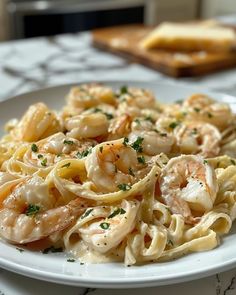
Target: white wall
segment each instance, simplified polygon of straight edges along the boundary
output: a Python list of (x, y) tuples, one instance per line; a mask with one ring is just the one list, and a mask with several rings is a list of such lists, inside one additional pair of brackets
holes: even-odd
[(201, 11), (201, 15), (203, 18), (207, 18), (221, 15), (234, 14), (236, 13), (236, 0), (202, 0)]
[(9, 28), (7, 20), (6, 5), (6, 0), (0, 0), (0, 41), (4, 41), (9, 39)]
[(196, 18), (198, 13), (198, 8), (199, 0), (146, 0), (147, 7), (146, 11), (146, 15), (145, 19), (146, 23), (152, 25), (157, 24), (163, 21), (178, 21), (191, 20)]

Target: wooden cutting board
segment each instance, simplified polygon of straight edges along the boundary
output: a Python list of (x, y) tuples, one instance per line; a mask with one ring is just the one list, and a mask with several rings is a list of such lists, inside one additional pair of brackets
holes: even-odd
[(142, 25), (129, 25), (127, 26), (123, 26), (99, 29), (93, 30), (93, 45), (101, 49), (123, 56), (133, 62), (139, 63), (157, 70), (164, 74), (176, 77), (186, 77), (197, 76), (215, 72), (225, 69), (235, 67), (236, 65), (236, 52), (222, 53), (209, 53), (203, 52), (183, 53), (172, 52), (164, 50), (159, 50), (155, 49), (149, 50), (144, 50), (138, 46), (140, 40), (153, 29)]

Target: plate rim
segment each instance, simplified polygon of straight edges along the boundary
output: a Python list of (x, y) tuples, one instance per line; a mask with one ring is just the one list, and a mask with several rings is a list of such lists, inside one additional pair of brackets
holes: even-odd
[[(179, 272), (177, 275), (172, 273), (171, 274), (157, 277), (153, 276), (154, 277), (149, 276), (141, 280), (140, 277), (135, 278), (135, 277), (130, 278), (126, 277), (120, 278), (99, 278), (97, 279), (92, 277), (86, 278), (79, 276), (69, 276), (68, 274), (51, 272), (23, 265), (5, 259), (0, 255), (0, 267), (9, 271), (33, 278), (45, 281), (74, 286), (104, 288), (115, 288), (119, 289), (123, 288), (148, 287), (167, 285), (199, 279), (224, 271), (231, 269), (236, 265), (236, 257), (226, 262), (211, 265), (203, 270), (196, 271), (190, 270), (187, 272)], [(25, 95), (31, 95), (45, 91), (53, 91), (58, 89), (68, 87), (68, 88), (86, 83), (94, 83), (92, 82), (104, 83), (105, 85), (121, 83), (125, 85), (140, 84), (146, 84), (147, 89), (151, 85), (156, 88), (160, 85), (163, 87), (173, 87), (185, 89), (194, 92), (198, 91), (206, 93), (206, 94), (223, 96), (236, 99), (233, 95), (227, 94), (223, 92), (208, 89), (194, 85), (178, 84), (177, 85), (173, 83), (158, 81), (125, 80), (119, 79), (115, 80), (99, 79), (90, 81), (80, 81), (76, 83), (67, 83), (34, 90), (6, 98), (2, 101), (0, 101), (0, 106), (3, 104), (7, 104), (19, 99)], [(4, 243), (0, 239), (0, 244)]]

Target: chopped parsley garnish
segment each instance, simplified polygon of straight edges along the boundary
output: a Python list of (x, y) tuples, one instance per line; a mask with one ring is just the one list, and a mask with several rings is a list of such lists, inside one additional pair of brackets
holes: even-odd
[(139, 119), (137, 118), (133, 121), (139, 125), (141, 124)]
[(232, 159), (230, 160), (233, 165), (236, 165), (236, 164), (235, 160)]
[(123, 144), (125, 146), (127, 146), (129, 141), (130, 140), (126, 137), (124, 137)]
[(43, 157), (43, 155), (41, 154), (39, 154), (37, 155), (38, 159), (44, 158)]
[(200, 112), (200, 109), (195, 107), (194, 110), (196, 112)]
[(167, 133), (160, 133), (160, 136), (165, 137), (167, 137)]
[(131, 144), (131, 147), (138, 152), (142, 152), (143, 150), (142, 146), (141, 148), (142, 141), (143, 143), (144, 138), (138, 136), (136, 140)]
[(64, 140), (63, 143), (69, 145), (73, 145), (74, 143), (74, 141), (70, 140)]
[(103, 111), (99, 108), (94, 108), (94, 113), (101, 112)]
[(46, 167), (47, 163), (47, 158), (46, 158), (42, 160), (41, 163), (42, 166)]
[(49, 247), (43, 250), (42, 253), (44, 254), (48, 254), (49, 252), (54, 253), (56, 253), (63, 252), (63, 248), (61, 247), (55, 248), (54, 246), (50, 246), (52, 247)]
[(208, 118), (212, 118), (214, 116), (212, 114), (208, 112), (207, 114)]
[(107, 230), (110, 226), (110, 224), (106, 222), (104, 222), (100, 224), (100, 227), (105, 230)]
[(130, 166), (129, 170), (129, 174), (132, 176), (136, 176), (135, 175), (132, 168)]
[(104, 112), (104, 114), (107, 118), (109, 120), (113, 119), (114, 116), (112, 114)]
[(127, 85), (126, 87), (125, 85), (121, 87), (120, 90), (120, 94), (127, 94), (128, 92), (128, 90)]
[(55, 156), (60, 157), (64, 154), (60, 153)]
[(180, 100), (176, 100), (175, 103), (180, 104), (184, 103), (183, 102), (183, 100), (181, 98)]
[(139, 156), (141, 157), (137, 157), (138, 162), (142, 164), (145, 164), (145, 160), (144, 156)]
[(25, 211), (25, 214), (28, 216), (33, 216), (37, 214), (39, 212), (40, 208), (38, 205), (29, 204)]
[(104, 152), (103, 151), (103, 146), (100, 146), (99, 149), (100, 153)]
[(16, 250), (17, 250), (21, 253), (24, 252), (24, 249), (20, 248), (17, 247)]
[(108, 219), (112, 218), (119, 214), (121, 214), (121, 215), (126, 213), (126, 211), (122, 208), (118, 208), (112, 212), (108, 217)]
[(70, 263), (75, 262), (75, 259), (69, 259), (71, 258), (67, 259), (67, 262), (72, 262)]
[(169, 127), (172, 129), (176, 128), (179, 124), (178, 122), (173, 122), (169, 124)]
[(79, 218), (82, 219), (83, 219), (90, 215), (90, 213), (95, 209), (90, 209), (86, 210), (86, 212)]
[(38, 152), (38, 146), (37, 145), (33, 143), (31, 146), (31, 150), (34, 152)]
[(118, 188), (123, 191), (127, 191), (131, 189), (133, 187), (131, 185), (124, 183), (117, 185)]
[(77, 154), (76, 154), (79, 159), (83, 158), (87, 156), (92, 152), (92, 148), (90, 148), (81, 152), (77, 152)]
[(71, 164), (69, 161), (68, 163), (67, 163), (60, 167), (63, 168), (69, 168)]
[(192, 131), (192, 134), (195, 135), (198, 133), (196, 128), (195, 127)]
[(146, 122), (147, 121), (151, 121), (149, 122), (154, 123), (154, 119), (150, 116), (149, 116), (145, 117)]
[(203, 162), (204, 164), (208, 164), (207, 160), (204, 160)]

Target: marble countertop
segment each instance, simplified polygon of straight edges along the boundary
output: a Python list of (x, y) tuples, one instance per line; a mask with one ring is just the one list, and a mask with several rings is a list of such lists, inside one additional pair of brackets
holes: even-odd
[[(155, 71), (134, 63), (130, 64), (122, 58), (94, 49), (91, 45), (91, 36), (89, 33), (73, 34), (62, 35), (51, 38), (38, 38), (27, 40), (9, 42), (0, 44), (0, 100), (4, 100), (14, 95), (39, 88), (67, 83), (95, 80), (98, 77), (108, 80), (127, 80), (128, 83), (132, 76), (132, 80), (153, 81), (163, 81), (173, 84), (179, 83), (190, 85), (190, 84), (206, 88), (231, 94), (236, 96), (236, 70), (234, 69), (203, 77), (178, 79), (178, 80), (165, 76)], [(65, 286), (34, 280), (0, 269), (0, 295), (25, 295), (32, 294), (36, 295), (41, 294), (79, 295), (85, 294), (102, 295), (122, 295), (143, 294), (144, 289), (112, 290), (82, 288)], [(208, 294), (225, 295), (236, 294), (236, 269), (210, 277), (195, 281), (175, 285), (152, 288), (146, 288), (145, 290), (149, 295), (156, 294), (163, 295), (168, 294)]]

